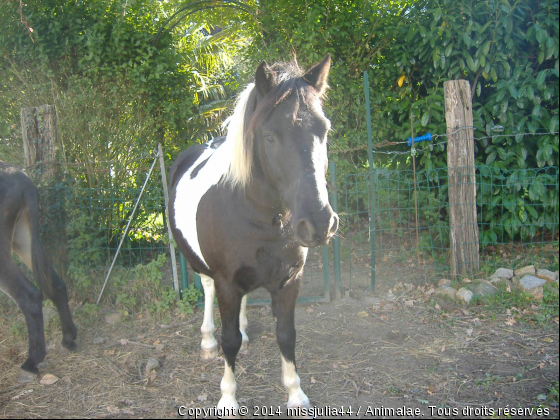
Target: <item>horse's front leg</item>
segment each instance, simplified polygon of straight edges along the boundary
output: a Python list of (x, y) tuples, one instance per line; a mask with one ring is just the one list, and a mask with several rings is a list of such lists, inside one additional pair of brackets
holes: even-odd
[(295, 306), (300, 287), (300, 279), (299, 275), (277, 292), (272, 293), (272, 304), (273, 314), (276, 318), (277, 326), (276, 330), (277, 340), (281, 353), (282, 367), (282, 381), (288, 393), (288, 408), (300, 407), (309, 408), (309, 399), (300, 387), (300, 379), (296, 371), (295, 350), (296, 334), (294, 316)]
[(234, 286), (229, 283), (221, 282), (216, 285), (218, 301), (222, 323), (222, 348), (225, 361), (224, 375), (220, 385), (222, 396), (216, 408), (222, 410), (222, 416), (227, 417), (237, 417), (239, 408), (236, 398), (236, 392), (237, 388), (234, 374), (237, 355), (242, 345), (242, 334), (240, 330), (240, 315), (242, 296), (241, 292)]
[(239, 319), (240, 330), (242, 337), (242, 343), (240, 351), (246, 353), (248, 349), (249, 338), (246, 331), (248, 324), (246, 313), (247, 299), (247, 295), (244, 295), (242, 299), (240, 312)]
[(201, 275), (201, 280), (204, 290), (205, 302), (203, 323), (201, 327), (202, 338), (200, 356), (204, 360), (214, 359), (218, 353), (218, 349), (217, 342), (214, 336), (215, 329), (214, 320), (214, 306), (215, 288), (213, 279), (205, 275)]

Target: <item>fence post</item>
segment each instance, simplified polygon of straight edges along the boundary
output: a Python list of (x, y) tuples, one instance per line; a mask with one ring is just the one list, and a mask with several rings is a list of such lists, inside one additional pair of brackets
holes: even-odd
[(162, 180), (162, 185), (164, 194), (165, 210), (166, 215), (165, 216), (168, 235), (169, 241), (169, 246), (171, 261), (173, 279), (176, 296), (176, 300), (179, 301), (181, 300), (181, 295), (180, 288), (178, 282), (177, 266), (175, 248), (173, 244), (173, 238), (170, 226), (169, 215), (169, 199), (165, 167), (163, 153), (161, 143), (158, 143), (158, 153), (160, 164), (160, 168)]
[[(335, 299), (340, 299), (342, 287), (341, 282), (341, 271), (340, 238), (337, 233), (333, 240), (333, 251), (334, 265), (335, 287)], [(331, 194), (330, 200), (332, 205), (333, 211), (338, 214), (339, 213), (338, 204), (338, 194), (337, 183), (336, 162), (330, 162), (329, 165), (331, 183), (334, 189), (334, 190)]]
[(188, 276), (187, 265), (186, 260), (182, 253), (183, 252), (179, 252), (180, 265), (181, 279), (181, 290), (185, 290), (189, 287), (188, 280)]
[(364, 71), (364, 92), (365, 96), (366, 118), (367, 129), (368, 151), (369, 173), (369, 181), (370, 187), (369, 196), (370, 200), (369, 207), (370, 211), (369, 218), (369, 229), (370, 251), (370, 286), (372, 294), (375, 290), (376, 276), (375, 239), (375, 181), (373, 159), (372, 134), (371, 114), (370, 105), (370, 94), (368, 72)]
[(22, 108), (20, 113), (22, 128), (22, 134), (25, 164), (28, 174), (38, 188), (48, 187), (54, 189), (47, 194), (41, 194), (41, 208), (42, 230), (43, 243), (48, 244), (45, 249), (54, 268), (66, 283), (70, 283), (68, 276), (68, 262), (66, 224), (66, 216), (63, 201), (59, 196), (60, 189), (56, 188), (57, 184), (61, 179), (60, 165), (56, 164), (57, 148), (57, 127), (56, 108), (52, 105), (45, 105), (37, 107)]
[(476, 197), (476, 186), (472, 105), (470, 83), (466, 80), (453, 80), (444, 82), (445, 110), (446, 116), (448, 143), (448, 182), (450, 237), (450, 247), (451, 251), (450, 260), (451, 275), (455, 277), (461, 275), (466, 276), (479, 269), (479, 237), (477, 220)]

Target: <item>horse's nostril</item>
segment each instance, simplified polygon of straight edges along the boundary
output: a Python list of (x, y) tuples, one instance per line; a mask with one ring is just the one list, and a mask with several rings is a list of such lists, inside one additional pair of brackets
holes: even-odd
[(329, 236), (333, 236), (336, 232), (338, 230), (339, 222), (339, 218), (337, 214), (334, 214), (332, 218), (331, 219), (331, 223), (328, 232)]
[(312, 242), (315, 237), (315, 230), (312, 224), (306, 219), (301, 219), (297, 224), (296, 233), (299, 238), (303, 241), (307, 243)]

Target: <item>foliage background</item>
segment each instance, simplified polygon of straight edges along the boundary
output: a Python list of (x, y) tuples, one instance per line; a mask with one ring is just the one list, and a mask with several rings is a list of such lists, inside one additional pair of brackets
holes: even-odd
[[(2, 1), (0, 47), (2, 86), (0, 90), (2, 154), (20, 164), (19, 108), (53, 102), (57, 105), (63, 159), (95, 167), (95, 161), (114, 160), (149, 152), (158, 141), (165, 141), (172, 154), (219, 132), (219, 123), (233, 96), (250, 79), (258, 62), (297, 59), (302, 67), (308, 67), (330, 52), (333, 56), (327, 112), (333, 123), (331, 158), (340, 162), (339, 173), (366, 165), (364, 118), (363, 71), (371, 71), (374, 138), (401, 141), (410, 136), (410, 113), (413, 117), (415, 134), (444, 133), (443, 81), (460, 78), (469, 80), (473, 90), (478, 162), (509, 169), (558, 165), (558, 135), (532, 137), (525, 133), (554, 133), (558, 131), (558, 2), (550, 0), (536, 2), (497, 0), (482, 2), (439, 0), (405, 1), (265, 0), (245, 3), (253, 12), (253, 16), (238, 8), (212, 7), (187, 16), (153, 43), (154, 36), (175, 10), (189, 2), (145, 0), (127, 1)], [(428, 169), (445, 166), (443, 147), (424, 152), (419, 164)], [(396, 165), (408, 163), (390, 156), (375, 163)], [(492, 138), (496, 126), (502, 127), (499, 134), (515, 136)]]
[[(251, 79), (258, 62), (297, 59), (302, 69), (313, 65), (328, 52), (334, 57), (325, 109), (334, 126), (329, 138), (330, 159), (337, 163), (339, 184), (350, 174), (367, 169), (363, 73), (369, 71), (374, 141), (402, 141), (411, 135), (410, 118), (414, 125), (414, 135), (446, 133), (442, 82), (462, 77), (472, 85), (477, 164), (487, 165), (491, 174), (558, 165), (558, 1), (492, 0), (481, 2), (445, 0), (266, 0), (228, 1), (201, 2), (198, 11), (189, 8), (169, 25), (164, 25), (174, 12), (192, 2), (147, 0), (28, 0), (1, 0), (0, 7), (0, 158), (23, 166), (19, 112), (21, 108), (55, 103), (58, 116), (59, 144), (58, 159), (65, 164), (63, 187), (128, 191), (139, 187), (145, 178), (147, 158), (159, 142), (163, 142), (168, 164), (185, 148), (220, 133), (220, 124), (231, 107), (236, 93)], [(558, 223), (549, 208), (558, 202), (558, 193), (542, 187), (552, 181), (546, 177), (529, 185), (508, 174), (506, 195), (487, 188), (478, 191), (481, 202), (503, 207), (485, 227), (484, 238), (502, 237), (507, 223), (510, 239), (535, 235), (543, 225)], [(82, 206), (69, 218), (108, 227), (127, 216), (124, 203), (115, 203), (107, 214)], [(430, 174), (447, 165), (445, 147), (422, 144), (416, 168)], [(374, 164), (377, 168), (410, 169), (410, 154), (375, 154)], [(445, 220), (445, 211), (421, 210), (424, 220)], [(72, 225), (70, 241), (87, 245), (84, 232)], [(435, 196), (419, 194), (419, 204), (435, 201)], [(160, 200), (160, 193), (150, 188), (146, 193), (152, 201)], [(407, 152), (404, 144), (383, 151)], [(444, 192), (446, 185), (433, 177), (432, 183)], [(352, 204), (363, 207), (367, 201), (364, 196)], [(520, 228), (526, 224), (536, 227), (533, 231)], [(104, 236), (118, 238), (117, 230)]]

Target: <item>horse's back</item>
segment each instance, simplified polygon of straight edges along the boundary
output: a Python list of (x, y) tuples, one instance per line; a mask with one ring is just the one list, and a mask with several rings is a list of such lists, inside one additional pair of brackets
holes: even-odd
[(13, 165), (3, 161), (0, 161), (0, 202), (2, 209), (0, 213), (3, 219), (13, 219), (13, 217), (21, 212), (24, 201), (24, 193), (23, 189), (29, 190), (29, 193), (36, 193), (36, 188), (26, 174), (19, 168)]
[(201, 144), (197, 144), (188, 148), (179, 155), (174, 162), (170, 170), (170, 186), (172, 190), (181, 178), (195, 163), (204, 152), (209, 148), (215, 149), (223, 143), (225, 139), (224, 137), (217, 137), (206, 143)]
[(201, 144), (197, 144), (188, 148), (179, 155), (174, 162), (170, 170), (170, 186), (172, 190), (177, 184), (182, 175), (193, 165), (205, 149), (205, 145)]

